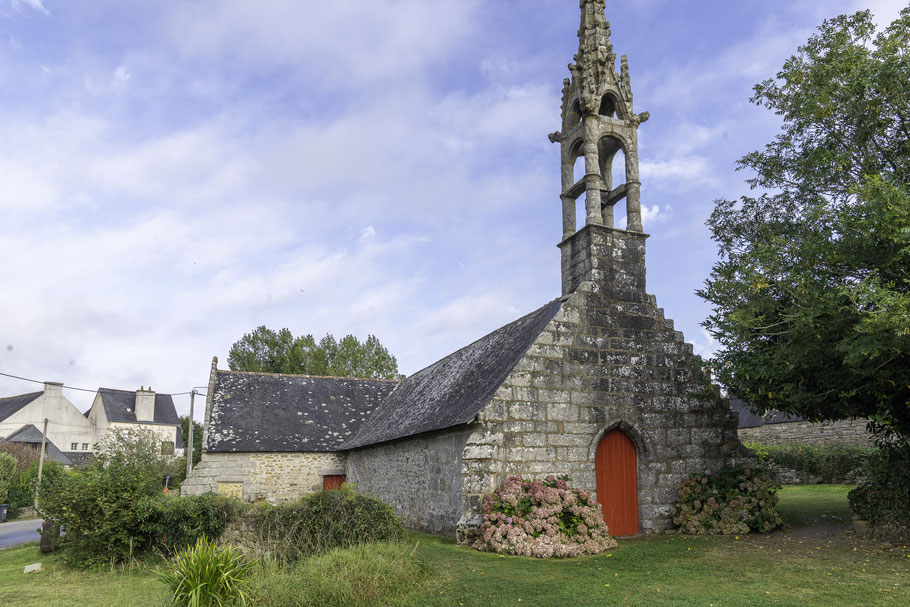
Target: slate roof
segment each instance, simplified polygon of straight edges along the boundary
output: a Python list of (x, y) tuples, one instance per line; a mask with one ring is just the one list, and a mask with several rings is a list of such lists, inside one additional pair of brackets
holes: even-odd
[(356, 448), (467, 423), (484, 407), (514, 367), (561, 307), (561, 300), (557, 299), (537, 310), (495, 331), (403, 380), (389, 397), (384, 400), (356, 435), (343, 445), (343, 449)]
[(77, 467), (89, 464), (95, 460), (95, 456), (94, 453), (88, 451), (86, 452), (67, 452), (66, 455), (71, 461), (73, 465)]
[[(42, 433), (36, 426), (29, 424), (17, 430), (1, 442), (17, 442), (22, 443), (37, 444), (40, 452), (40, 445), (42, 441)], [(48, 440), (46, 441), (47, 457), (53, 461), (57, 461), (64, 465), (73, 465), (73, 462), (62, 452), (56, 446), (52, 441)]]
[(168, 394), (155, 393), (155, 407), (152, 421), (137, 421), (135, 412), (136, 392), (123, 390), (100, 388), (97, 393), (100, 395), (105, 414), (109, 422), (120, 422), (175, 425), (180, 425), (172, 397)]
[(767, 424), (784, 423), (798, 421), (803, 421), (802, 417), (794, 415), (789, 415), (776, 411), (767, 419), (753, 412), (748, 405), (742, 399), (736, 398), (732, 398), (730, 402), (731, 409), (738, 414), (739, 418), (738, 428), (746, 428), (759, 427)]
[(318, 452), (335, 451), (356, 432), (377, 406), (397, 385), (395, 381), (222, 371), (215, 371), (215, 381), (204, 449), (210, 452)]
[(43, 391), (2, 398), (0, 398), (0, 422), (17, 412), (43, 394)]

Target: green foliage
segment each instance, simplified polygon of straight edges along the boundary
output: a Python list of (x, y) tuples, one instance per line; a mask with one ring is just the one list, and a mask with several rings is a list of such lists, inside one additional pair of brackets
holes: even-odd
[(42, 482), (38, 504), (42, 516), (59, 521), (67, 532), (61, 542), (66, 560), (77, 567), (90, 567), (123, 562), (152, 551), (168, 552), (193, 542), (202, 534), (214, 537), (220, 534), (224, 524), (223, 500), (217, 500), (210, 496), (180, 498), (163, 495), (162, 476), (170, 472), (182, 473), (178, 460), (161, 455), (160, 441), (152, 431), (132, 429), (127, 431), (110, 432), (98, 446), (95, 463)]
[(910, 527), (910, 446), (890, 447), (881, 447), (879, 457), (869, 459), (866, 470), (867, 480), (863, 485), (852, 490), (848, 495), (853, 512), (862, 519), (868, 520), (876, 526)]
[[(193, 423), (193, 465), (198, 464), (201, 459), (202, 453), (202, 440), (203, 426), (194, 420)], [(189, 416), (180, 416), (179, 419), (182, 436), (185, 442), (189, 440)]]
[(200, 536), (194, 546), (187, 548), (179, 553), (167, 569), (160, 572), (158, 577), (169, 589), (173, 596), (172, 605), (182, 607), (225, 607), (238, 604), (247, 605), (249, 597), (249, 576), (256, 562), (247, 560), (240, 551), (230, 546), (218, 546), (212, 541)]
[(752, 531), (767, 533), (782, 525), (781, 517), (774, 507), (778, 501), (776, 493), (780, 487), (775, 485), (766, 470), (729, 465), (714, 473), (709, 470), (692, 473), (678, 485), (673, 521), (679, 528), (679, 533), (697, 535), (723, 535), (746, 534)]
[(155, 497), (142, 501), (136, 508), (145, 545), (160, 551), (169, 553), (193, 544), (201, 537), (219, 538), (224, 530), (225, 525), (233, 510), (231, 500), (210, 493), (205, 495), (180, 497), (174, 496)]
[(417, 546), (394, 542), (382, 542), (337, 549), (313, 557), (290, 568), (283, 567), (274, 562), (263, 563), (257, 571), (253, 582), (252, 603), (262, 607), (341, 607), (363, 607), (395, 604), (400, 597), (412, 594), (423, 586), (428, 579), (431, 569), (417, 553)]
[(700, 294), (714, 309), (704, 325), (723, 347), (711, 364), (716, 380), (763, 412), (775, 409), (817, 421), (857, 417), (871, 419), (879, 436), (910, 438), (910, 206), (910, 10), (906, 7), (891, 26), (877, 35), (869, 10), (825, 21), (817, 33), (786, 62), (776, 78), (757, 84), (752, 101), (782, 116), (782, 130), (766, 147), (742, 157), (738, 168), (755, 171), (749, 185), (773, 192), (736, 201), (720, 200), (708, 222), (721, 256)]
[(43, 517), (58, 520), (67, 532), (62, 542), (68, 560), (72, 565), (88, 567), (125, 561), (145, 549), (138, 505), (161, 492), (159, 475), (117, 459), (105, 466), (99, 464), (69, 472), (55, 482), (42, 487), (38, 502), (39, 511)]
[(260, 504), (248, 510), (243, 516), (249, 522), (256, 540), (265, 552), (282, 561), (288, 562), (336, 548), (344, 548), (363, 543), (396, 540), (403, 538), (404, 529), (389, 505), (378, 499), (356, 493), (349, 485), (345, 485), (339, 490), (318, 492), (308, 495), (293, 503), (274, 506)]
[(17, 459), (6, 453), (0, 451), (0, 503), (7, 503), (7, 496), (8, 490), (14, 480), (14, 476), (17, 470)]
[[(38, 462), (33, 462), (24, 469), (20, 468), (15, 474), (8, 492), (8, 500), (10, 507), (8, 513), (9, 518), (17, 518), (22, 508), (33, 507), (35, 498), (38, 472)], [(65, 473), (63, 465), (55, 461), (45, 461), (42, 473), (42, 485), (51, 484)]]
[(873, 448), (849, 445), (814, 446), (797, 444), (773, 445), (751, 442), (744, 443), (761, 461), (792, 469), (798, 472), (818, 477), (824, 483), (841, 483), (851, 473), (866, 466), (869, 461), (877, 456), (877, 450)]
[(264, 326), (260, 326), (233, 344), (228, 357), (229, 369), (237, 371), (246, 371), (345, 377), (395, 379), (399, 376), (396, 358), (371, 334), (363, 343), (351, 334), (338, 341), (331, 335), (327, 335), (317, 343), (312, 335), (294, 337), (286, 327), (276, 332)]

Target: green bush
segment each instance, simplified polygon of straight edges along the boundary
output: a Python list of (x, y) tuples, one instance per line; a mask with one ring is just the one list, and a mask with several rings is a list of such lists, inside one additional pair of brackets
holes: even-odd
[(121, 562), (150, 553), (168, 553), (193, 543), (202, 535), (218, 537), (223, 529), (227, 514), (224, 508), (225, 500), (209, 496), (183, 498), (163, 495), (162, 476), (173, 464), (173, 459), (161, 458), (159, 441), (155, 433), (130, 430), (122, 433), (111, 433), (100, 443), (95, 463), (67, 473), (42, 485), (39, 495), (38, 506), (43, 517), (58, 520), (66, 532), (61, 543), (65, 560), (74, 566), (89, 567)]
[(0, 451), (0, 503), (7, 503), (7, 498), (8, 490), (14, 480), (14, 476), (17, 470), (17, 459), (6, 453)]
[(727, 465), (714, 473), (710, 470), (692, 473), (677, 486), (678, 496), (673, 519), (681, 534), (708, 535), (722, 534), (727, 535), (744, 534), (754, 531), (766, 533), (782, 525), (781, 517), (774, 507), (778, 501), (776, 492), (780, 487), (774, 484), (769, 473), (763, 469)]
[(230, 546), (219, 546), (204, 537), (200, 537), (194, 545), (180, 552), (165, 570), (159, 571), (158, 577), (169, 589), (173, 596), (172, 605), (183, 607), (224, 607), (237, 604), (246, 605), (249, 597), (249, 575), (255, 564), (244, 557), (242, 553)]
[(870, 458), (866, 468), (867, 482), (850, 491), (848, 495), (852, 510), (858, 517), (869, 521), (875, 526), (910, 527), (910, 444), (899, 446), (885, 446), (880, 449), (877, 457)]
[(308, 495), (293, 503), (276, 506), (261, 504), (247, 510), (244, 517), (249, 524), (255, 540), (264, 552), (280, 560), (288, 562), (336, 548), (350, 547), (356, 544), (401, 539), (404, 532), (403, 526), (390, 507), (380, 500), (359, 494), (347, 484), (339, 490), (318, 492)]
[(850, 474), (865, 467), (870, 460), (876, 456), (877, 450), (873, 448), (849, 445), (814, 446), (799, 444), (773, 445), (751, 442), (743, 443), (763, 462), (792, 469), (799, 473), (818, 477), (822, 482), (829, 483), (844, 482)]
[(218, 538), (223, 533), (225, 525), (232, 511), (232, 500), (209, 493), (197, 496), (158, 496), (146, 500), (137, 506), (140, 528), (144, 541), (144, 546), (166, 553), (171, 553), (196, 543), (201, 537)]
[(301, 561), (290, 567), (284, 567), (274, 561), (262, 563), (253, 579), (252, 604), (263, 607), (363, 607), (388, 605), (420, 590), (430, 575), (430, 568), (417, 553), (416, 547), (396, 542), (381, 542), (339, 549)]
[(75, 566), (89, 566), (122, 562), (146, 549), (142, 527), (142, 503), (160, 494), (160, 478), (125, 462), (116, 460), (107, 466), (97, 465), (69, 472), (48, 485), (42, 484), (38, 504), (42, 516), (59, 521), (67, 533), (61, 543), (64, 550), (64, 558)]
[[(20, 514), (21, 509), (33, 506), (36, 492), (38, 469), (38, 462), (33, 462), (24, 469), (19, 469), (14, 476), (13, 481), (8, 491), (8, 500), (10, 507), (8, 513), (9, 518), (17, 518)], [(45, 461), (42, 473), (42, 485), (51, 484), (65, 473), (63, 465), (55, 461)]]

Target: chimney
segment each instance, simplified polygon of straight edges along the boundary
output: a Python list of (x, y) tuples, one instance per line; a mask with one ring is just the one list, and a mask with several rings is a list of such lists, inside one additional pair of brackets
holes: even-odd
[(63, 383), (59, 382), (44, 381), (44, 393), (45, 397), (49, 397), (62, 398), (62, 391)]
[(154, 421), (155, 397), (155, 393), (151, 388), (145, 389), (142, 386), (136, 393), (135, 413), (137, 421)]

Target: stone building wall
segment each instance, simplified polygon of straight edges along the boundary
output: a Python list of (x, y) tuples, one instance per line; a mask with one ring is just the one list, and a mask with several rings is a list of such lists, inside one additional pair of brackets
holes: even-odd
[(427, 532), (454, 537), (457, 523), (461, 515), (462, 493), (461, 463), (466, 441), (471, 432), (471, 427), (459, 426), (451, 429), (349, 451), (347, 460), (348, 480), (356, 484), (358, 491), (379, 498), (392, 506), (406, 526)]
[(848, 444), (864, 446), (871, 446), (871, 436), (866, 430), (866, 420), (842, 420), (834, 422), (822, 422), (816, 423), (804, 421), (777, 423), (767, 423), (761, 426), (739, 429), (738, 434), (741, 441), (779, 445), (793, 443), (815, 445), (827, 445)]
[[(569, 474), (575, 486), (596, 490), (594, 457), (600, 440), (607, 431), (619, 427), (633, 440), (637, 453), (640, 531), (655, 532), (671, 527), (676, 484), (688, 473), (751, 457), (736, 438), (737, 420), (727, 404), (697, 379), (692, 364), (692, 350), (645, 289), (644, 260), (646, 235), (588, 225), (563, 243), (564, 287), (575, 291), (566, 297), (561, 308), (478, 417), (479, 428), (470, 436), (463, 457), (463, 516), (459, 523), (459, 539), (467, 542), (480, 521), (480, 499), (512, 474), (539, 478), (548, 474)], [(699, 390), (707, 394), (701, 399), (692, 395)]]
[(234, 495), (248, 502), (261, 501), (276, 503), (292, 501), (309, 493), (322, 489), (323, 475), (345, 474), (345, 453), (311, 452), (289, 453), (268, 452), (264, 453), (218, 453), (204, 452), (201, 460), (189, 478), (185, 480), (181, 488), (182, 495), (192, 495), (210, 492)]

